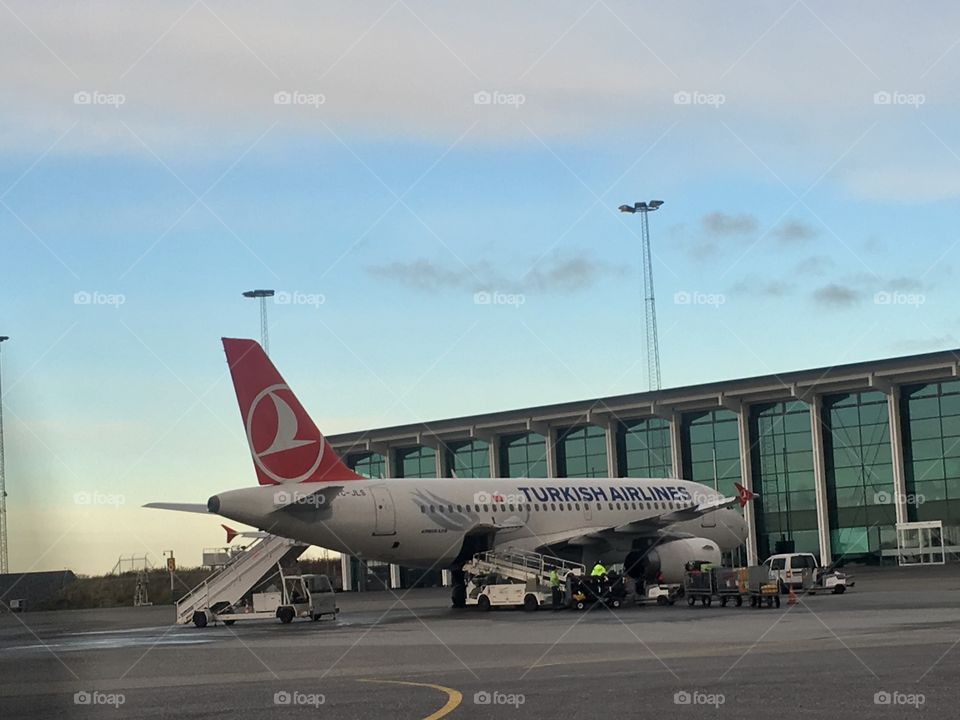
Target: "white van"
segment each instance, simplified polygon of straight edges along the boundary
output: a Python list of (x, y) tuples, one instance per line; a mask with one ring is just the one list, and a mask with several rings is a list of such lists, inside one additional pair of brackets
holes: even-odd
[(813, 593), (819, 590), (828, 590), (836, 594), (842, 594), (847, 588), (854, 585), (854, 580), (841, 571), (824, 571), (819, 565), (816, 556), (810, 553), (776, 554), (768, 558), (764, 563), (775, 577), (779, 579), (783, 587), (797, 589), (805, 589)]

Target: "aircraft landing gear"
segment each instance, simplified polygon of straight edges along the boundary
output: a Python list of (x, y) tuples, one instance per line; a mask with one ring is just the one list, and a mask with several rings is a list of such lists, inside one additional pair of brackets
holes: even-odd
[(452, 607), (457, 608), (462, 608), (466, 607), (466, 588), (465, 573), (461, 570), (452, 570)]

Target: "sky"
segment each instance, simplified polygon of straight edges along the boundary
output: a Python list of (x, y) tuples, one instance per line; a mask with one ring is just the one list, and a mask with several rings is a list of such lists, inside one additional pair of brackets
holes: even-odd
[(665, 204), (650, 217), (663, 384), (668, 387), (960, 347), (957, 283), (960, 172), (959, 7), (951, 3), (847, 2), (549, 2), (468, 4), (403, 0), (366, 2), (35, 2), (4, 0), (0, 13), (0, 333), (12, 337), (1, 349), (11, 569), (18, 571), (69, 568), (85, 573), (107, 572), (121, 555), (175, 552), (181, 565), (199, 565), (201, 548), (224, 544), (215, 519), (142, 509), (148, 501), (202, 502), (212, 493), (256, 483), (218, 338), (260, 336), (258, 308), (240, 292), (264, 286), (279, 292), (268, 308), (271, 356), (324, 432), (338, 432), (646, 390), (639, 216), (618, 213), (620, 204), (661, 198)]

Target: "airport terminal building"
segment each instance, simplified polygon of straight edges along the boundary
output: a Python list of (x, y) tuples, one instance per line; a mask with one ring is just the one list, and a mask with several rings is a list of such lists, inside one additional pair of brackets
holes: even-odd
[[(744, 510), (750, 534), (739, 562), (757, 563), (776, 551), (814, 552), (825, 565), (839, 559), (872, 562), (897, 555), (897, 523), (942, 520), (945, 544), (954, 547), (960, 522), (960, 349), (933, 353), (470, 416), (329, 436), (328, 441), (353, 470), (370, 477), (674, 477), (698, 481), (732, 496), (736, 481), (760, 494)], [(405, 587), (413, 576), (404, 569), (391, 566), (388, 576), (393, 587)], [(344, 562), (344, 585), (357, 587), (358, 562)]]

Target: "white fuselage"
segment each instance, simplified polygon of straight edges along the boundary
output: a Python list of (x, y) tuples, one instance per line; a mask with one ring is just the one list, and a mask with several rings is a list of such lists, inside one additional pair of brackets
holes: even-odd
[[(488, 534), (492, 547), (503, 546), (532, 550), (612, 528), (624, 528), (613, 544), (604, 542), (605, 550), (623, 555), (646, 520), (655, 535), (657, 517), (722, 498), (714, 489), (690, 481), (674, 479), (525, 479), (450, 479), (397, 479), (275, 485), (228, 491), (210, 498), (210, 511), (274, 534), (360, 557), (416, 567), (447, 567), (458, 557), (467, 535)], [(732, 509), (718, 509), (695, 519), (669, 525), (670, 532), (713, 540), (724, 551), (732, 550), (745, 540), (747, 528), (741, 513)]]

